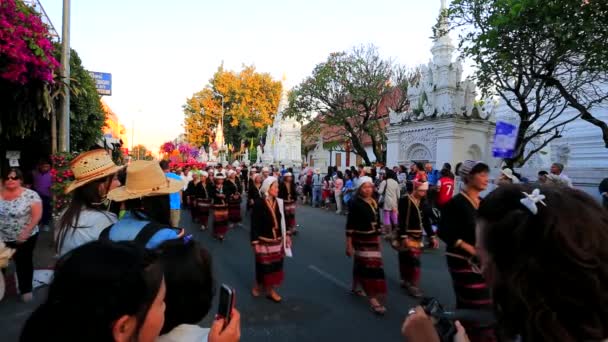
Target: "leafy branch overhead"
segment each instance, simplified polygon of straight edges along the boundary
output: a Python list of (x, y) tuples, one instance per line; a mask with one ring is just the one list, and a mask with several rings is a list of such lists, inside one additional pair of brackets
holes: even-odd
[(409, 104), (407, 100), (407, 90), (412, 73), (390, 60), (382, 58), (375, 46), (362, 46), (354, 48), (350, 51), (330, 54), (325, 62), (318, 64), (314, 69), (311, 76), (306, 79), (291, 92), (289, 98), (289, 106), (283, 115), (293, 117), (301, 121), (310, 121), (310, 132), (317, 132), (329, 127), (337, 127), (344, 140), (348, 140), (354, 151), (370, 164), (371, 160), (365, 149), (366, 140), (370, 141), (377, 161), (384, 161), (386, 150), (385, 120), (390, 109), (400, 112), (405, 110)]
[(206, 87), (189, 98), (184, 106), (186, 138), (189, 143), (198, 146), (211, 143), (214, 138), (214, 131), (222, 115), (222, 96), (224, 104), (224, 131), (226, 142), (236, 146), (241, 146), (241, 139), (259, 138), (263, 133), (265, 127), (272, 124), (277, 110), (282, 90), (281, 82), (273, 80), (269, 73), (258, 73), (253, 66), (244, 66), (242, 70), (238, 72), (224, 70), (221, 65)]
[[(522, 164), (532, 155), (524, 152), (527, 143), (536, 140), (538, 144), (528, 152), (537, 152), (552, 140), (560, 137), (565, 125), (580, 118), (592, 124), (601, 130), (606, 147), (608, 147), (608, 124), (594, 116), (593, 110), (604, 106), (608, 100), (608, 48), (607, 1), (556, 0), (453, 0), (449, 9), (443, 16), (448, 17), (452, 29), (460, 30), (460, 48), (464, 55), (472, 59), (477, 66), (476, 77), (480, 88), (486, 93), (496, 93), (502, 97), (510, 108), (518, 114), (521, 120), (518, 155), (514, 159)], [(439, 24), (435, 28), (435, 35), (442, 35), (445, 27)], [(570, 106), (576, 114), (568, 115), (565, 111)]]

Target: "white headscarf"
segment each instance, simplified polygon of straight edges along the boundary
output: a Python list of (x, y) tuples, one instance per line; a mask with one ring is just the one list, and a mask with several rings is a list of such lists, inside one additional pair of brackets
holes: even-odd
[(364, 177), (359, 177), (357, 183), (359, 189), (363, 184), (368, 183), (374, 185), (373, 179), (371, 177), (367, 176), (362, 176)]
[(268, 196), (268, 192), (273, 183), (278, 182), (278, 179), (272, 176), (270, 176), (264, 180), (260, 189), (260, 194), (262, 197), (266, 197)]

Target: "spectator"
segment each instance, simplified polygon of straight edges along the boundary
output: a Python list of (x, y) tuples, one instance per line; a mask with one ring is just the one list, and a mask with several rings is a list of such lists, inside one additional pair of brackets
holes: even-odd
[(352, 197), (354, 189), (354, 185), (353, 174), (351, 170), (347, 170), (345, 176), (345, 184), (343, 190), (343, 201), (347, 208), (349, 207), (349, 203)]
[(538, 172), (538, 183), (542, 185), (546, 184), (547, 182), (547, 177), (549, 173), (546, 171), (543, 170)]
[(395, 173), (392, 170), (386, 169), (386, 179), (379, 185), (378, 191), (381, 196), (382, 200), (380, 204), (382, 205), (383, 221), (383, 233), (386, 239), (390, 238), (393, 230), (398, 228), (399, 221), (398, 220), (398, 204), (400, 196), (400, 187)]
[(322, 178), (320, 173), (320, 169), (316, 168), (315, 167), (314, 173), (315, 174), (310, 176), (310, 177), (312, 184), (312, 205), (315, 207), (319, 207), (321, 206), (322, 194), (323, 178)]
[(72, 198), (68, 207), (62, 214), (57, 229), (56, 239), (57, 252), (60, 256), (79, 246), (91, 241), (97, 240), (104, 229), (114, 224), (117, 220), (117, 216), (113, 213), (108, 211), (104, 203), (108, 192), (121, 185), (115, 175), (123, 168), (114, 164), (109, 153), (102, 149), (98, 149), (80, 154), (70, 164), (70, 168), (74, 175), (75, 179), (66, 189), (66, 193), (72, 193)]
[(573, 185), (571, 180), (567, 175), (563, 173), (564, 167), (564, 165), (560, 163), (553, 163), (550, 169), (551, 174), (558, 176), (559, 176), (568, 187), (573, 187)]
[(16, 250), (14, 257), (21, 298), (24, 302), (32, 301), (33, 259), (33, 254), (39, 232), (38, 225), (42, 215), (42, 206), (40, 197), (36, 192), (22, 186), (23, 175), (19, 169), (11, 168), (3, 179), (3, 186), (0, 192), (0, 239), (8, 247)]
[(608, 178), (604, 178), (606, 179), (603, 179), (599, 186), (599, 191), (602, 198), (604, 208), (607, 209), (608, 209)]
[(336, 213), (340, 215), (343, 213), (343, 190), (344, 182), (343, 175), (341, 171), (337, 171), (334, 183), (334, 189), (335, 199), (337, 207), (337, 209)]
[[(169, 171), (169, 162), (165, 160), (160, 161), (160, 166), (167, 178), (176, 180), (182, 183), (182, 187), (178, 189), (173, 193), (170, 194), (170, 223), (172, 227), (179, 227), (181, 215), (182, 191), (184, 186), (188, 185), (183, 183), (182, 177)], [(219, 166), (221, 167), (221, 163)]]
[(429, 185), (432, 186), (436, 186), (439, 179), (439, 174), (438, 170), (434, 169), (431, 163), (426, 163), (425, 166), (425, 171)]
[(34, 311), (25, 324), (20, 338), (20, 342), (55, 341), (85, 341), (89, 342), (126, 341), (153, 342), (158, 336), (163, 325), (165, 306), (165, 286), (162, 268), (155, 256), (129, 243), (117, 243), (94, 241), (75, 249), (61, 258), (57, 264), (52, 282), (49, 287), (48, 296), (44, 303)]
[(36, 170), (32, 171), (33, 181), (32, 189), (39, 195), (42, 202), (42, 216), (40, 222), (41, 229), (44, 231), (48, 231), (52, 216), (52, 209), (51, 205), (52, 197), (51, 193), (52, 177), (50, 172), (51, 168), (50, 162), (43, 158), (39, 163)]
[(224, 319), (215, 320), (210, 329), (203, 328), (198, 325), (210, 311), (214, 294), (214, 284), (211, 257), (207, 251), (201, 248), (199, 244), (190, 238), (186, 238), (164, 242), (158, 249), (165, 276), (166, 292), (165, 301), (166, 307), (164, 324), (161, 331), (161, 335), (155, 342), (239, 341), (240, 335), (240, 316), (238, 311), (234, 310), (229, 324), (224, 328)]
[(455, 185), (455, 177), (448, 168), (444, 168), (441, 172), (441, 177), (438, 182), (437, 189), (438, 187), (437, 207), (441, 208), (447, 204), (451, 200), (454, 195)]
[(513, 170), (509, 168), (504, 168), (501, 172), (500, 176), (499, 177), (496, 181), (497, 185), (516, 184), (520, 182), (518, 177), (514, 174)]

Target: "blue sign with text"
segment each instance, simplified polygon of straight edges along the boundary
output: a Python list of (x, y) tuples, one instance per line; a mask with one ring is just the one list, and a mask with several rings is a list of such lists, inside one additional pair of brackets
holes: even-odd
[(89, 73), (95, 82), (97, 91), (99, 95), (106, 96), (112, 96), (112, 77), (111, 73), (106, 73), (89, 71)]
[(493, 146), (492, 148), (493, 156), (496, 158), (511, 158), (515, 151), (515, 147), (517, 140), (518, 127), (510, 123), (499, 121), (496, 124), (496, 128)]

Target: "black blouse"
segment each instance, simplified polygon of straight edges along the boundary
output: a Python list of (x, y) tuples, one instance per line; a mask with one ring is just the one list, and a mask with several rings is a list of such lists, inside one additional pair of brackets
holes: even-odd
[(288, 189), (288, 184), (285, 182), (281, 182), (279, 186), (279, 198), (280, 198), (286, 201), (293, 201), (297, 200), (297, 192), (295, 184), (294, 182), (289, 183), (289, 187)]
[[(406, 238), (421, 239), (423, 229), (429, 237), (434, 236), (435, 234), (432, 228), (430, 217), (428, 214), (428, 209), (425, 208), (426, 203), (423, 199), (418, 206), (414, 203), (409, 195), (401, 198), (398, 205), (399, 217), (399, 233), (402, 238)], [(409, 207), (409, 222), (406, 223), (407, 219), (408, 205)]]
[[(227, 204), (227, 201), (232, 194), (232, 187), (231, 187), (225, 183), (224, 183), (221, 189), (216, 185), (210, 187), (209, 192), (210, 197), (213, 201), (214, 204)], [(216, 196), (220, 194), (222, 194), (226, 197), (222, 198), (218, 198), (220, 197)]]
[(210, 198), (209, 192), (209, 187), (201, 182), (200, 182), (195, 186), (194, 191), (194, 197), (202, 199), (206, 199)]
[(256, 187), (254, 183), (250, 183), (248, 191), (248, 200), (254, 200), (254, 201), (260, 198), (261, 198), (261, 196), (259, 192), (259, 188)]
[(256, 199), (253, 207), (251, 225), (251, 243), (254, 244), (262, 242), (275, 242), (282, 239), (280, 223), (282, 217), (277, 203), (275, 200), (274, 214), (275, 212), (276, 222), (274, 219), (270, 208), (265, 199), (260, 198)]
[(370, 204), (360, 197), (357, 196), (351, 200), (348, 213), (346, 227), (346, 235), (351, 236), (359, 234), (366, 235), (380, 235), (380, 224), (377, 206), (375, 208)]
[(476, 242), (476, 219), (477, 211), (471, 202), (462, 194), (458, 194), (445, 205), (442, 209), (441, 221), (439, 227), (439, 236), (447, 245), (446, 252), (458, 253), (462, 251), (455, 246), (460, 239), (469, 244), (474, 246)]

